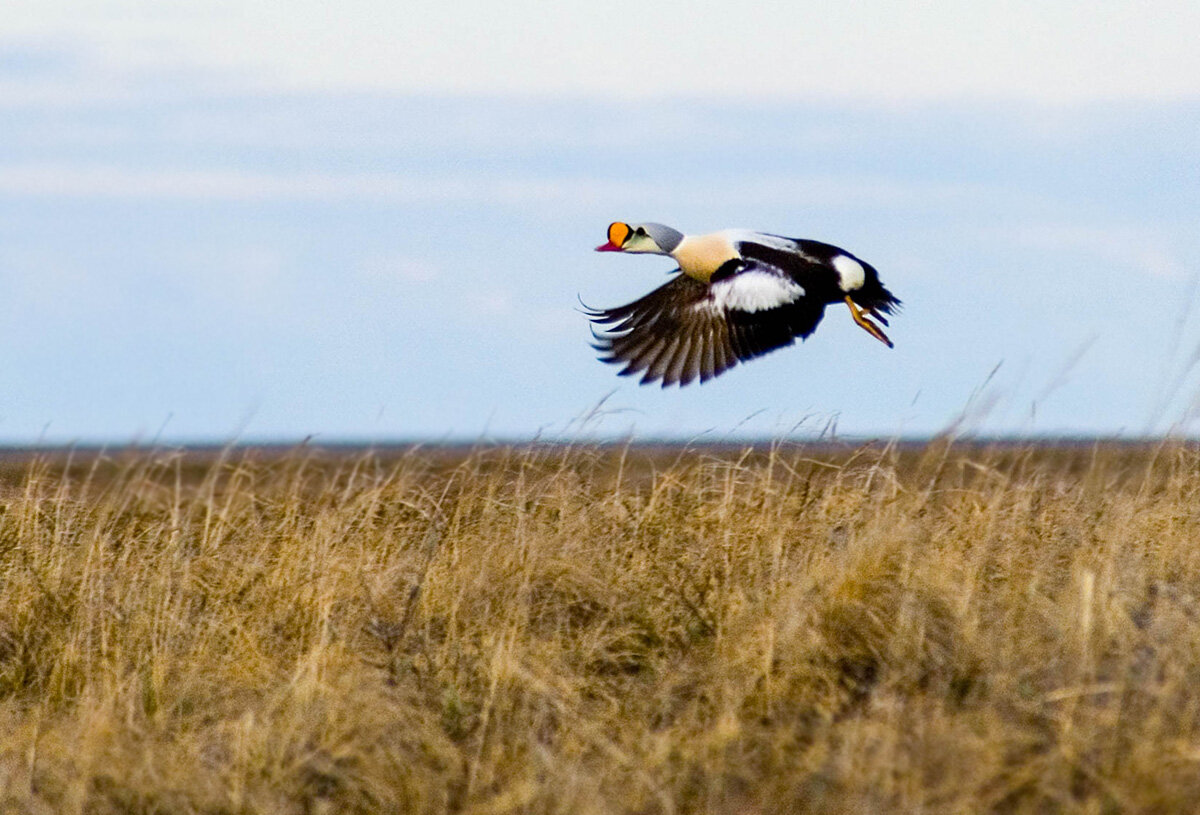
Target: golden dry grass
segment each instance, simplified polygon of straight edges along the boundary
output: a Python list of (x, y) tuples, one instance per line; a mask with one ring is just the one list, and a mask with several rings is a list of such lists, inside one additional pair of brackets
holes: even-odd
[(1188, 447), (960, 448), (938, 443), (918, 448), (643, 451), (635, 449), (538, 447), (335, 457), (300, 450), (283, 457), (236, 451), (204, 461), (168, 453), (10, 464), (0, 482), (0, 813), (556, 813), (1191, 812), (1200, 808), (1200, 452)]

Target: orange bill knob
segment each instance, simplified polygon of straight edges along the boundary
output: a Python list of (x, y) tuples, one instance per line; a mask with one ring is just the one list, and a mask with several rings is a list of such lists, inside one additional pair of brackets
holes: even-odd
[(613, 222), (608, 229), (608, 242), (596, 248), (596, 251), (621, 251), (622, 245), (627, 239), (630, 233), (628, 225), (622, 222)]

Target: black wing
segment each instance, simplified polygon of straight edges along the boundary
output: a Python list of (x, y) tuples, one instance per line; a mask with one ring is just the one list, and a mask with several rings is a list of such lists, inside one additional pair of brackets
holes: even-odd
[(742, 261), (716, 275), (710, 285), (682, 274), (638, 300), (619, 308), (587, 311), (589, 317), (601, 330), (592, 329), (602, 361), (624, 365), (620, 375), (643, 373), (641, 384), (662, 380), (663, 387), (674, 384), (686, 385), (698, 378), (702, 383), (741, 362), (753, 358), (810, 335), (822, 317), (824, 304), (806, 296), (804, 288), (772, 265)]
[(739, 242), (738, 249), (744, 257), (776, 267), (786, 272), (795, 281), (816, 291), (824, 290), (837, 299), (841, 297), (837, 265), (840, 259), (847, 259), (862, 268), (863, 284), (849, 294), (859, 306), (868, 308), (886, 324), (883, 314), (892, 314), (899, 310), (901, 301), (882, 285), (877, 268), (849, 252), (834, 245), (808, 239), (799, 239), (760, 233)]

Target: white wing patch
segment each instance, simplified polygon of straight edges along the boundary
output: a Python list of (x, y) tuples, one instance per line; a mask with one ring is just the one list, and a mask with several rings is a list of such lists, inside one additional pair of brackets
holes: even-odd
[(854, 291), (862, 287), (865, 282), (865, 271), (862, 265), (854, 259), (845, 255), (838, 255), (832, 261), (832, 265), (839, 275), (840, 287), (844, 292)]
[(750, 313), (772, 309), (795, 301), (805, 296), (805, 288), (790, 279), (774, 273), (757, 270), (749, 270), (712, 284), (709, 298), (697, 304), (697, 308), (707, 308), (720, 312), (735, 310)]

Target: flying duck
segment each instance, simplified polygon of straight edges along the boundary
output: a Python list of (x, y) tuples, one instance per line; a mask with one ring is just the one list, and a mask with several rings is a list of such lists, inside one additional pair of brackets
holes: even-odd
[(625, 365), (619, 375), (643, 374), (641, 384), (661, 381), (663, 386), (709, 380), (737, 364), (810, 336), (822, 318), (826, 305), (845, 302), (855, 323), (890, 348), (893, 344), (871, 317), (888, 326), (886, 316), (901, 304), (881, 283), (876, 268), (846, 251), (825, 243), (746, 230), (728, 230), (702, 235), (687, 235), (658, 223), (628, 224), (617, 221), (608, 227), (608, 241), (595, 251), (668, 255), (678, 263), (677, 276), (642, 298), (614, 309), (586, 310), (587, 317), (600, 329), (592, 329), (603, 362)]

